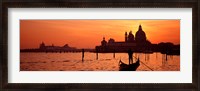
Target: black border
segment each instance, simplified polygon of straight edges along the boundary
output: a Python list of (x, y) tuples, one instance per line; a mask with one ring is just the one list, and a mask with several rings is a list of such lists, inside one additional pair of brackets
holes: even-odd
[[(29, 1), (23, 0), (3, 0), (0, 5), (1, 5), (1, 29), (0, 33), (1, 39), (0, 43), (1, 43), (0, 47), (1, 51), (0, 57), (1, 59), (0, 63), (1, 67), (0, 73), (1, 79), (0, 78), (1, 84), (1, 89), (4, 90), (28, 90), (26, 89), (33, 90), (37, 89), (40, 90), (48, 90), (52, 89), (63, 90), (63, 89), (68, 90), (74, 90), (74, 91), (82, 89), (87, 90), (95, 90), (99, 89), (104, 90), (110, 89), (109, 90), (134, 90), (144, 91), (151, 90), (157, 91), (159, 90), (168, 91), (196, 91), (200, 90), (200, 88), (199, 81), (200, 83), (199, 77), (200, 71), (198, 70), (198, 66), (199, 62), (198, 61), (200, 57), (198, 57), (199, 50), (199, 39), (198, 34), (199, 36), (198, 26), (200, 22), (199, 17), (200, 2), (197, 0), (139, 0), (87, 0), (81, 1), (83, 0), (59, 0), (55, 1), (51, 0), (27, 0)], [(192, 79), (192, 84), (186, 84), (182, 83), (178, 84), (168, 84), (170, 83), (158, 84), (153, 83), (151, 84), (128, 84), (122, 83), (118, 84), (110, 83), (98, 84), (94, 83), (90, 84), (80, 84), (76, 83), (72, 84), (67, 83), (65, 84), (36, 84), (32, 83), (24, 84), (12, 83), (8, 83), (8, 67), (7, 63), (8, 57), (8, 8), (37, 8), (57, 8), (64, 7), (71, 8), (75, 7), (82, 8), (117, 8), (115, 7), (122, 8), (192, 8), (192, 47), (193, 54), (192, 55), (193, 59), (192, 60), (193, 63), (192, 68), (192, 75), (193, 81)]]

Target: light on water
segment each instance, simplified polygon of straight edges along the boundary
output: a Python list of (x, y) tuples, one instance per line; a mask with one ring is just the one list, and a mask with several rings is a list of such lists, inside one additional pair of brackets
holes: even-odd
[[(115, 53), (115, 59), (113, 53), (99, 53), (98, 56), (98, 60), (96, 57), (96, 53), (85, 52), (84, 59), (83, 63), (82, 60), (82, 55), (81, 51), (76, 53), (20, 53), (20, 70), (23, 71), (118, 71), (119, 69), (119, 65), (118, 65), (120, 58), (123, 62), (128, 64), (128, 54), (126, 53)], [(178, 55), (168, 55), (167, 58), (165, 54), (157, 53), (148, 54), (140, 53), (139, 53), (133, 53), (134, 57), (137, 57), (140, 59), (141, 63), (137, 70), (135, 71), (152, 71), (150, 70), (157, 71), (180, 71), (180, 56)], [(136, 59), (134, 58), (134, 63)]]

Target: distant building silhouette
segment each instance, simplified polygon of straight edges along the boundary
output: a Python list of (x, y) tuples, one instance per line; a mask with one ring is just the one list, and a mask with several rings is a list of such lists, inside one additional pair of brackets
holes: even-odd
[(105, 37), (103, 37), (103, 39), (101, 43), (102, 46), (106, 46), (107, 44), (107, 40), (106, 42)]
[[(101, 44), (100, 46), (96, 46), (96, 50), (98, 50), (100, 52), (126, 52), (130, 49), (137, 52), (153, 52), (157, 51), (161, 52), (161, 51), (163, 52), (170, 51), (175, 49), (180, 52), (180, 49), (177, 48), (180, 48), (180, 45), (178, 46), (173, 45), (173, 43), (162, 43), (158, 45), (159, 44), (153, 44), (148, 40), (147, 39), (145, 32), (143, 30), (141, 25), (140, 24), (138, 30), (135, 34), (135, 37), (131, 30), (129, 33), (125, 32), (125, 41), (118, 41), (118, 42), (116, 41), (112, 38), (109, 39), (108, 42), (104, 39), (106, 38), (104, 36), (102, 42), (101, 40)], [(172, 52), (174, 52), (173, 50)]]
[(43, 42), (41, 43), (39, 48), (41, 49), (45, 49), (45, 43)]
[(128, 36), (126, 31), (125, 33), (125, 42), (129, 41), (128, 40)]
[(54, 44), (50, 45), (45, 45), (45, 44), (43, 41), (40, 45), (39, 43), (39, 48), (33, 49), (20, 49), (20, 52), (65, 52), (76, 51), (80, 51), (80, 49), (76, 49), (75, 47), (70, 47), (68, 46), (70, 45), (66, 44), (63, 46), (54, 46)]
[[(25, 49), (20, 49), (20, 52), (47, 52), (45, 53), (50, 52), (60, 52), (58, 53), (65, 52), (82, 52), (83, 50), (82, 49), (78, 49), (75, 47), (71, 47), (67, 44), (66, 44), (63, 46), (54, 46), (54, 44), (50, 45), (46, 45), (43, 41), (40, 45), (39, 43), (39, 48)], [(96, 50), (92, 49), (86, 48), (85, 47), (84, 52), (93, 52)], [(105, 44), (107, 43), (103, 43), (102, 45)]]
[[(133, 42), (131, 43), (135, 42), (134, 35), (133, 36), (132, 31), (130, 31), (128, 37), (127, 42)], [(125, 42), (126, 42), (126, 41), (125, 40)]]
[(141, 52), (141, 48), (144, 48), (144, 46), (151, 44), (150, 42), (145, 39), (147, 39), (146, 36), (145, 32), (142, 30), (142, 26), (140, 25), (137, 32), (136, 33), (135, 37), (136, 36), (135, 38), (134, 35), (131, 30), (128, 35), (126, 31), (125, 34), (125, 41), (117, 42), (112, 38), (109, 39), (108, 42), (104, 39), (106, 38), (104, 36), (100, 46), (96, 46), (96, 50), (97, 49), (100, 51), (106, 52), (115, 51), (113, 50), (120, 52), (124, 51), (123, 52), (128, 51), (128, 49), (131, 49), (135, 51), (138, 50), (136, 51), (140, 50)]
[(139, 27), (138, 31), (137, 31), (135, 36), (137, 37), (135, 37), (136, 43), (143, 43), (147, 42), (146, 38), (147, 40), (145, 32), (142, 30), (142, 26), (140, 24)]
[[(135, 34), (135, 37), (131, 30), (129, 33), (125, 32), (125, 37), (124, 41), (116, 41), (112, 38), (109, 39), (108, 42), (106, 40), (104, 36), (102, 42), (101, 40), (101, 45), (95, 47), (95, 49), (84, 49), (84, 52), (96, 52), (97, 54), (97, 60), (98, 58), (98, 51), (99, 53), (104, 52), (114, 52), (112, 53), (119, 52), (127, 52), (129, 49), (134, 52), (142, 52), (149, 53), (156, 52), (160, 52), (164, 54), (175, 55), (180, 55), (180, 44), (178, 45), (174, 45), (174, 44), (169, 42), (165, 43), (162, 42), (157, 44), (153, 44), (148, 40), (144, 31), (143, 30), (141, 25), (139, 25), (138, 30)], [(39, 48), (33, 49), (20, 49), (20, 52), (61, 52), (82, 52), (82, 49), (76, 49), (75, 47), (71, 47), (67, 44), (66, 44), (63, 46), (54, 46), (54, 44), (50, 45), (46, 45), (43, 41), (40, 45), (39, 43)]]
[(74, 47), (69, 47), (68, 44), (64, 44), (66, 45), (59, 47), (61, 46), (54, 46), (54, 44), (48, 46), (47, 47), (43, 41), (40, 45), (39, 49), (43, 51), (67, 51), (77, 49)]

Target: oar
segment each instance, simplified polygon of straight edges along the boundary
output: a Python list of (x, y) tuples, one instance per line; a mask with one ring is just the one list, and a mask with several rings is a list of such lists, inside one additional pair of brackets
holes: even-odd
[[(154, 70), (141, 61), (140, 62), (146, 66), (148, 68), (153, 71)], [(138, 58), (139, 60), (139, 56), (140, 56), (139, 54)], [(137, 59), (136, 56), (135, 58)], [(133, 57), (134, 57), (134, 56), (133, 55)]]
[(153, 71), (153, 69), (152, 69), (141, 61), (140, 62), (142, 63), (148, 68)]

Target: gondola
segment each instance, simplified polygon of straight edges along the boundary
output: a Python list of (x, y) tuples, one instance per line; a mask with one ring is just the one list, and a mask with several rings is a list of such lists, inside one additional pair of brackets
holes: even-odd
[(135, 63), (129, 65), (124, 63), (120, 60), (119, 63), (119, 71), (137, 71), (135, 70), (139, 67), (140, 63), (139, 57)]

